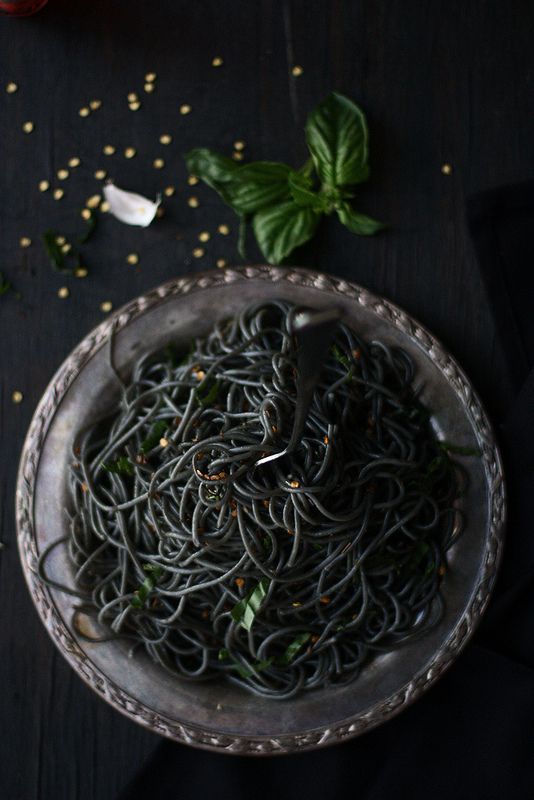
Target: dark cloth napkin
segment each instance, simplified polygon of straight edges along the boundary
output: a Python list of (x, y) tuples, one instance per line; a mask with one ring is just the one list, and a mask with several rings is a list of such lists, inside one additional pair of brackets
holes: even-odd
[(224, 798), (260, 800), (326, 800), (349, 797), (365, 800), (403, 799), (420, 800), (531, 800), (534, 796), (534, 530), (532, 508), (534, 497), (534, 238), (534, 182), (475, 195), (468, 201), (468, 222), (509, 374), (495, 376), (495, 382), (507, 381), (509, 399), (494, 422), (503, 454), (508, 485), (509, 519), (505, 553), (495, 593), (483, 621), (473, 640), (446, 675), (419, 701), (385, 725), (343, 745), (301, 755), (259, 759), (213, 754), (163, 741), (119, 800)]

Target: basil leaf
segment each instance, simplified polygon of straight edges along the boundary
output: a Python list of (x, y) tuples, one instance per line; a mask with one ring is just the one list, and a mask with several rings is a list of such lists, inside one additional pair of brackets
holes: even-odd
[(271, 581), (265, 576), (246, 596), (235, 605), (231, 612), (232, 619), (247, 630), (250, 630), (254, 621), (256, 615), (260, 609), (269, 587)]
[(12, 288), (12, 284), (9, 280), (5, 279), (2, 272), (0, 272), (0, 296), (6, 293)]
[(254, 216), (252, 222), (254, 233), (261, 251), (269, 263), (278, 264), (292, 252), (295, 248), (309, 240), (313, 236), (321, 215), (316, 210), (299, 206), (293, 200), (258, 211)]
[(288, 179), (292, 169), (285, 164), (274, 162), (255, 162), (239, 167), (234, 171), (232, 178), (225, 187), (226, 201), (238, 214), (251, 214), (261, 209), (291, 198), (288, 183)]
[(227, 649), (225, 648), (219, 650), (218, 659), (220, 661), (230, 660), (232, 668), (236, 669), (242, 678), (248, 678), (253, 676), (254, 672), (258, 672), (271, 665), (273, 659), (271, 658), (257, 663), (253, 665), (253, 670), (248, 668), (232, 657)]
[(53, 268), (57, 271), (66, 274), (72, 274), (72, 269), (65, 267), (65, 258), (56, 240), (57, 233), (52, 230), (48, 230), (42, 235), (42, 239), (44, 246)]
[(348, 203), (344, 203), (341, 207), (337, 209), (337, 213), (341, 222), (352, 232), (361, 235), (373, 235), (386, 227), (385, 224), (373, 219), (370, 217), (355, 211)]
[(331, 348), (331, 352), (335, 359), (344, 366), (347, 370), (351, 370), (351, 364), (349, 358), (345, 355), (343, 353), (337, 345), (333, 345)]
[(329, 186), (337, 186), (357, 184), (366, 180), (369, 174), (368, 161), (368, 131), (365, 116), (359, 107), (349, 99), (337, 93), (333, 93), (309, 115), (305, 126), (306, 140), (317, 172), (322, 182)]
[(142, 568), (148, 574), (142, 585), (134, 592), (134, 596), (131, 601), (131, 605), (137, 608), (142, 608), (154, 588), (157, 581), (162, 573), (162, 569), (159, 565), (147, 564)]
[(215, 381), (206, 393), (205, 391), (207, 387), (203, 387), (205, 393), (201, 392), (199, 388), (195, 390), (195, 396), (200, 405), (208, 407), (216, 400), (219, 388), (219, 382)]
[(479, 449), (475, 448), (458, 446), (444, 441), (439, 442), (439, 447), (445, 451), (455, 454), (467, 456), (480, 456), (481, 452)]
[(190, 151), (185, 157), (186, 165), (190, 173), (196, 176), (218, 192), (225, 202), (228, 202), (226, 194), (227, 185), (233, 178), (235, 172), (239, 168), (237, 162), (214, 151), (207, 148), (197, 148)]
[(80, 245), (86, 243), (91, 237), (95, 231), (97, 226), (97, 219), (95, 213), (91, 212), (91, 214), (87, 222), (87, 227), (85, 233), (79, 238), (78, 242)]
[(300, 206), (314, 208), (324, 212), (327, 207), (326, 197), (312, 190), (312, 181), (301, 173), (291, 172), (289, 176), (289, 188), (292, 197), (295, 203)]
[(102, 468), (108, 472), (112, 473), (128, 475), (134, 475), (134, 469), (132, 464), (129, 460), (128, 457), (123, 455), (111, 463), (101, 462)]
[(144, 455), (158, 445), (160, 440), (168, 427), (168, 422), (161, 420), (152, 425), (147, 437), (141, 444), (140, 449)]
[(299, 634), (287, 648), (282, 656), (277, 659), (277, 663), (282, 666), (288, 666), (307, 641), (311, 638), (311, 634), (308, 632)]

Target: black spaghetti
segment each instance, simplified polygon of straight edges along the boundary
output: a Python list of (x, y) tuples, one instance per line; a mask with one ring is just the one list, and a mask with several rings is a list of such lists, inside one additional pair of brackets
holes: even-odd
[[(252, 306), (195, 341), (192, 350), (179, 364), (172, 350), (140, 359), (113, 415), (78, 436), (70, 478), (73, 508), (68, 544), (84, 613), (93, 613), (113, 636), (127, 637), (166, 669), (184, 679), (203, 680), (222, 675), (256, 693), (281, 700), (302, 691), (352, 681), (372, 654), (391, 650), (424, 633), (439, 619), (443, 604), (440, 588), (446, 553), (459, 530), (454, 501), (458, 493), (456, 469), (431, 430), (428, 412), (416, 397), (413, 362), (403, 350), (365, 341), (340, 324), (313, 398), (301, 444), (291, 455), (257, 468), (254, 463), (264, 454), (282, 449), (291, 433), (296, 397), (296, 352), (291, 330), (296, 308), (286, 303), (272, 302)], [(46, 551), (39, 568), (43, 576)]]

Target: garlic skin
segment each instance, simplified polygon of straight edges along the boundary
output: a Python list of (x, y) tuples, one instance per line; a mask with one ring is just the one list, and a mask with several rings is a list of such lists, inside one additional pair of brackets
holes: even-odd
[(153, 221), (161, 201), (160, 195), (154, 202), (138, 194), (126, 191), (117, 187), (114, 184), (110, 183), (103, 187), (103, 191), (105, 199), (109, 205), (109, 213), (125, 224), (146, 227)]

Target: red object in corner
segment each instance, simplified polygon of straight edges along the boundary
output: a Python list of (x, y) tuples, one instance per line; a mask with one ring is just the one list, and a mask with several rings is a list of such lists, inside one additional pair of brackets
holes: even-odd
[(35, 13), (45, 6), (48, 0), (0, 0), (0, 15), (23, 16), (28, 16)]

